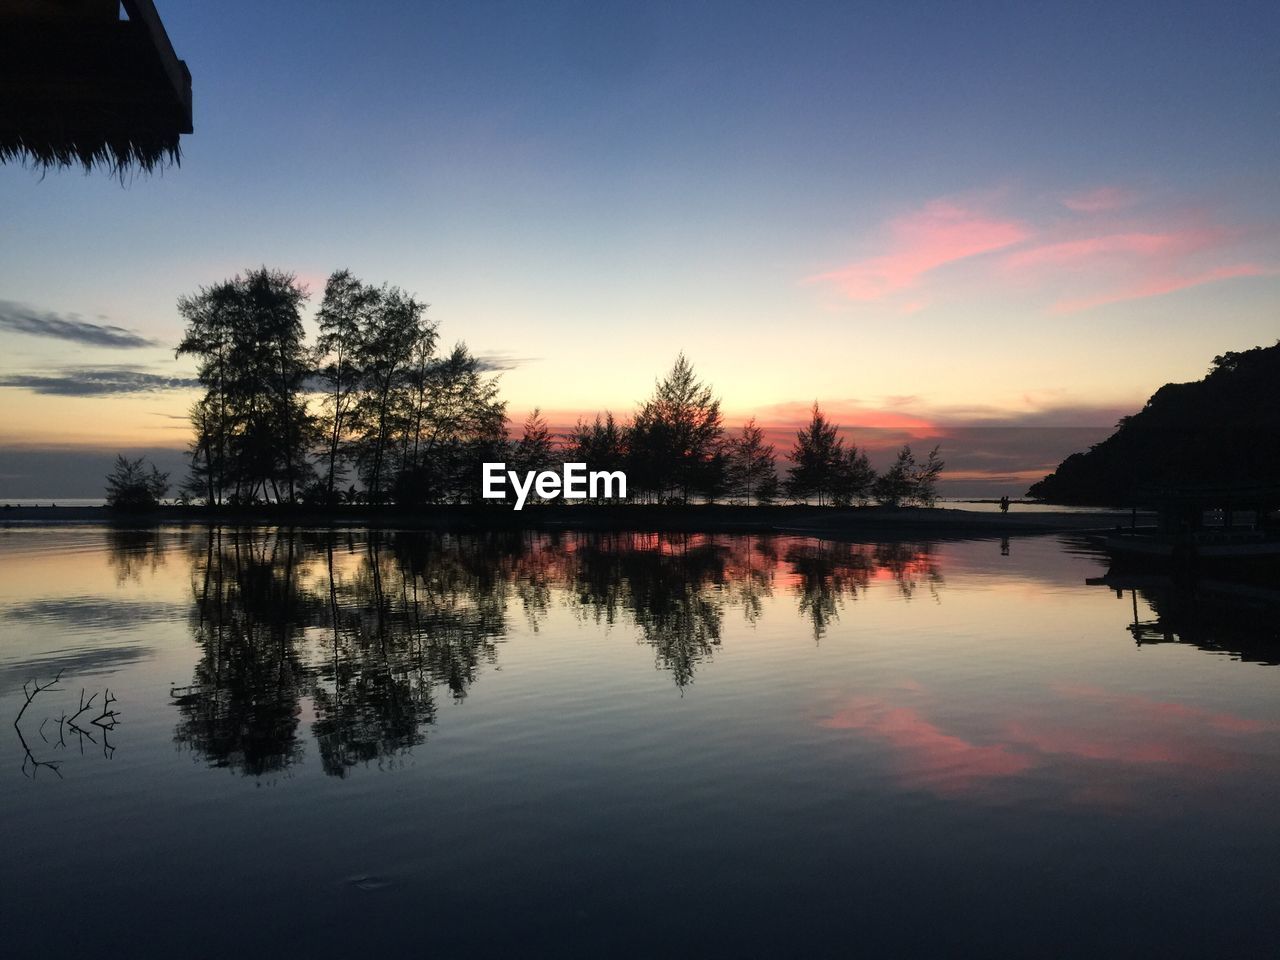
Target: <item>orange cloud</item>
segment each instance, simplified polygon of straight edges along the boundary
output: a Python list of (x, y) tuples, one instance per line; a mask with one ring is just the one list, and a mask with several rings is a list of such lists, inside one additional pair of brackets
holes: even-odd
[(948, 201), (938, 200), (930, 203), (920, 210), (889, 222), (889, 252), (853, 263), (837, 270), (810, 277), (807, 282), (831, 283), (849, 299), (866, 301), (879, 300), (891, 294), (916, 286), (925, 274), (943, 265), (1007, 247), (1028, 238), (1029, 230), (1017, 221), (989, 217)]
[[(935, 424), (923, 417), (893, 409), (868, 406), (849, 400), (819, 400), (820, 407), (827, 420), (847, 428), (885, 429), (902, 431), (921, 436), (934, 436), (937, 431)], [(812, 401), (791, 401), (758, 407), (752, 414), (760, 421), (781, 429), (795, 430), (808, 425), (812, 414)], [(737, 418), (728, 417), (731, 423)]]

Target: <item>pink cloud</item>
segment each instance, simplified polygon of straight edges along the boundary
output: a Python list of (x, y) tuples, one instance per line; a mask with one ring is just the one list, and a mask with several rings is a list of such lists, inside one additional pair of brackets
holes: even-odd
[(1146, 257), (1184, 253), (1205, 249), (1222, 238), (1224, 232), (1215, 228), (1198, 231), (1166, 232), (1136, 232), (1105, 234), (1035, 246), (1025, 250), (1012, 253), (1003, 260), (1003, 266), (1009, 269), (1022, 269), (1071, 264), (1123, 255)]
[(855, 698), (832, 716), (819, 722), (826, 729), (858, 731), (885, 742), (894, 748), (904, 782), (913, 787), (922, 787), (945, 793), (967, 788), (978, 781), (1013, 776), (1035, 766), (1034, 758), (1010, 751), (1006, 746), (977, 744), (944, 730), (926, 719), (914, 708), (893, 706), (874, 698)]
[(1243, 263), (1213, 268), (1197, 272), (1182, 274), (1172, 272), (1149, 276), (1132, 285), (1103, 292), (1094, 296), (1060, 301), (1053, 305), (1054, 313), (1067, 314), (1109, 304), (1162, 295), (1211, 282), (1234, 278), (1268, 275), (1275, 272), (1253, 263)]
[[(1269, 230), (1211, 222), (1203, 212), (1152, 209), (1149, 203), (1140, 211), (1123, 210), (1136, 204), (1137, 195), (1119, 186), (1102, 186), (1060, 199), (1075, 214), (1032, 224), (1000, 212), (991, 212), (989, 196), (986, 209), (950, 200), (936, 200), (886, 223), (881, 253), (811, 277), (806, 282), (828, 284), (848, 300), (869, 302), (889, 299), (902, 317), (939, 302), (946, 291), (935, 287), (924, 297), (920, 289), (934, 269), (979, 257), (975, 266), (985, 296), (994, 288), (1038, 299), (1052, 314), (1070, 313), (1108, 304), (1159, 296), (1210, 282), (1280, 272), (1242, 254), (1240, 245), (1259, 241)], [(981, 257), (999, 251), (998, 257)]]
[(1115, 186), (1103, 186), (1084, 191), (1062, 198), (1061, 203), (1071, 210), (1082, 213), (1097, 213), (1110, 211), (1132, 205), (1137, 198), (1131, 191)]
[(988, 217), (951, 202), (939, 200), (927, 204), (923, 209), (891, 221), (888, 226), (890, 237), (888, 253), (855, 262), (843, 268), (808, 278), (808, 282), (830, 283), (849, 299), (866, 301), (879, 300), (888, 295), (915, 287), (926, 273), (947, 264), (1004, 248), (1027, 239), (1029, 230), (1017, 221)]
[(1219, 280), (1265, 274), (1269, 271), (1255, 263), (1238, 261), (1232, 250), (1246, 235), (1245, 231), (1198, 221), (1148, 229), (1105, 230), (1034, 245), (1008, 254), (999, 262), (1003, 274), (1015, 273), (1044, 292), (1069, 285), (1071, 294), (1051, 302), (1051, 311), (1062, 315), (1109, 304), (1157, 296)]
[(1233, 713), (1216, 711), (1171, 701), (1156, 700), (1142, 695), (1111, 691), (1096, 685), (1063, 683), (1054, 686), (1054, 693), (1077, 700), (1085, 700), (1116, 710), (1124, 710), (1149, 722), (1183, 722), (1193, 725), (1203, 724), (1222, 732), (1243, 733), (1262, 733), (1272, 728), (1265, 722)]
[[(873, 696), (856, 696), (817, 723), (824, 729), (855, 732), (892, 748), (897, 775), (904, 786), (946, 794), (968, 793), (980, 785), (991, 786), (1029, 770), (1058, 767), (1063, 763), (1087, 763), (1086, 769), (1071, 769), (1070, 778), (1080, 787), (1069, 796), (1073, 801), (1116, 806), (1131, 798), (1116, 777), (1130, 771), (1161, 767), (1216, 772), (1239, 768), (1250, 756), (1240, 738), (1269, 733), (1275, 726), (1245, 716), (1086, 685), (1062, 684), (1052, 689), (1067, 711), (1017, 710), (993, 743), (976, 743), (927, 719), (919, 709)], [(896, 683), (892, 698), (929, 696), (921, 685)], [(1109, 778), (1096, 784), (1087, 777), (1090, 770)]]

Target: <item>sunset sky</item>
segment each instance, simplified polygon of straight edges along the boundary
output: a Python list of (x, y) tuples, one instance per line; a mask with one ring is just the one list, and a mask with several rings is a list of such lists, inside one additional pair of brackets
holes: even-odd
[(429, 302), (446, 344), (460, 338), (500, 369), (513, 418), (538, 404), (558, 426), (607, 407), (625, 416), (682, 349), (719, 392), (731, 426), (754, 413), (780, 444), (816, 398), (858, 443), (940, 442), (954, 478), (1025, 483), (1135, 410), (1161, 383), (1199, 378), (1215, 354), (1276, 342), (1280, 329), (1280, 11), (1273, 3), (796, 3), (350, 3), (188, 4), (159, 0), (160, 14), (194, 78), (195, 134), (184, 138), (182, 167), (122, 185), (108, 176), (0, 167), (0, 497), (98, 496), (101, 458), (118, 450), (181, 450), (193, 363), (174, 360), (178, 296), (262, 263), (296, 272), (318, 297), (329, 272), (345, 266), (367, 281), (396, 283)]

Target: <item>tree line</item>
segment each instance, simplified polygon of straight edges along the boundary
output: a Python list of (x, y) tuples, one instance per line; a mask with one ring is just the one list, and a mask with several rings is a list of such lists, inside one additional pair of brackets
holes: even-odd
[(314, 344), (306, 344), (301, 311), (308, 294), (292, 275), (263, 267), (180, 299), (177, 308), (188, 326), (176, 354), (196, 357), (198, 377), (206, 392), (189, 411), (194, 430), (186, 496), (216, 505), (270, 501), (335, 504), (344, 499), (407, 505), (468, 500), (478, 492), (478, 463), (500, 457), (506, 447), (505, 404), (498, 397), (497, 380), (462, 343), (441, 351), (436, 323), (426, 317), (427, 305), (397, 287), (370, 285), (342, 269), (328, 278), (317, 316), (319, 333)]
[(506, 402), (499, 397), (498, 378), (462, 342), (444, 350), (426, 304), (398, 287), (365, 283), (344, 269), (329, 276), (317, 313), (318, 336), (308, 345), (301, 312), (309, 294), (293, 275), (261, 267), (179, 299), (177, 307), (187, 326), (175, 353), (194, 357), (204, 394), (191, 408), (190, 474), (181, 489), (184, 500), (231, 506), (265, 502), (334, 505), (345, 502), (407, 506), (480, 501), (481, 463), (501, 460), (517, 471), (547, 469), (564, 462), (585, 462), (593, 469), (626, 471), (631, 499), (649, 503), (734, 502), (765, 505), (782, 499), (845, 506), (870, 502), (933, 505), (942, 464), (937, 447), (919, 462), (905, 445), (887, 471), (877, 475), (864, 451), (843, 439), (815, 402), (809, 424), (797, 432), (783, 476), (774, 447), (753, 418), (731, 433), (723, 422), (719, 400), (683, 355), (624, 423), (607, 410), (558, 437), (535, 408), (515, 441), (507, 433)]
[(937, 446), (920, 462), (908, 446), (902, 446), (890, 468), (878, 475), (865, 452), (839, 435), (839, 427), (828, 420), (815, 401), (809, 424), (797, 431), (784, 475), (780, 475), (777, 452), (753, 417), (735, 431), (727, 430), (711, 387), (700, 381), (683, 353), (625, 426), (610, 411), (578, 422), (563, 446), (562, 459), (626, 471), (633, 498), (649, 502), (732, 501), (749, 504), (768, 504), (783, 500), (841, 506), (875, 502), (895, 506), (913, 503), (930, 507), (937, 501), (937, 483), (944, 465)]

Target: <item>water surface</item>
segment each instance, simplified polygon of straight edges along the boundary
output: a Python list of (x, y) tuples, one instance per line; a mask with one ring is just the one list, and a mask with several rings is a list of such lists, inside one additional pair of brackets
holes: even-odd
[[(6, 851), (0, 869), (6, 955), (222, 956), (537, 955), (625, 956), (918, 955), (1274, 955), (1280, 845), (1280, 652), (1269, 591), (1211, 584), (1178, 589), (1150, 580), (1134, 591), (1084, 583), (1107, 566), (1080, 544), (1049, 538), (937, 543), (850, 544), (781, 537), (598, 535), (459, 537), (412, 532), (62, 528), (0, 531), (0, 813)], [(61, 676), (25, 705), (23, 686)]]

